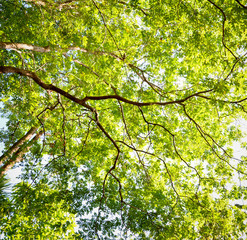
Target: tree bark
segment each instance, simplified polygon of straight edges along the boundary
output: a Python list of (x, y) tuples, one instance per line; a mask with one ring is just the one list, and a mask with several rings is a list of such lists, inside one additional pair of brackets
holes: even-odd
[(37, 130), (39, 128), (35, 127), (32, 127), (28, 132), (15, 143), (14, 142), (13, 146), (8, 149), (0, 158), (0, 164), (3, 164), (5, 160), (6, 161), (9, 157), (11, 157), (12, 154), (18, 151), (23, 144), (30, 139)]
[(36, 73), (30, 71), (9, 66), (0, 66), (0, 73), (15, 73), (24, 76), (32, 78), (38, 85), (44, 89), (54, 91), (60, 94), (76, 103), (80, 104), (80, 105), (85, 107), (91, 111), (95, 113), (95, 109), (86, 103), (87, 101), (92, 100), (98, 101), (100, 100), (113, 99), (133, 105), (141, 107), (141, 106), (145, 106), (158, 105), (163, 106), (175, 104), (181, 104), (188, 100), (189, 99), (195, 97), (203, 97), (202, 93), (212, 92), (215, 89), (211, 89), (194, 93), (182, 99), (172, 101), (164, 102), (138, 102), (127, 99), (119, 95), (114, 94), (116, 95), (94, 96), (87, 96), (82, 99), (80, 99), (61, 89), (57, 87), (52, 84), (47, 84), (42, 81), (36, 74)]
[[(43, 131), (38, 132), (26, 145), (24, 140), (23, 142), (23, 139), (23, 138), (27, 136), (28, 134), (28, 140), (30, 139), (33, 134), (30, 134), (31, 130), (33, 130), (35, 129), (35, 133), (37, 130), (37, 128), (32, 128), (31, 128), (26, 135), (17, 142), (11, 147), (11, 151), (8, 150), (8, 155), (4, 154), (5, 160), (7, 160), (0, 168), (0, 177), (2, 176), (17, 163), (22, 161), (23, 160), (23, 156), (26, 152), (30, 151), (29, 150), (36, 141), (40, 138), (43, 133)], [(10, 157), (10, 151), (12, 155)], [(19, 142), (22, 142), (22, 145), (20, 145), (21, 143)], [(13, 149), (13, 146), (17, 146), (15, 147)]]
[(110, 52), (98, 51), (93, 51), (83, 48), (75, 46), (71, 46), (67, 48), (63, 49), (56, 46), (52, 48), (49, 46), (43, 47), (30, 44), (22, 43), (1, 42), (0, 42), (0, 49), (19, 50), (28, 50), (36, 52), (45, 53), (50, 52), (53, 50), (58, 51), (62, 51), (63, 54), (65, 54), (69, 51), (73, 50), (74, 51), (78, 51), (94, 55), (108, 55), (120, 60), (122, 60), (121, 57), (120, 57), (115, 54)]

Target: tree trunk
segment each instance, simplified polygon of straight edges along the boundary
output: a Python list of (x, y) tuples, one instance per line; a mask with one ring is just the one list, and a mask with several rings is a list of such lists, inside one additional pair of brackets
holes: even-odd
[(18, 151), (23, 144), (30, 139), (37, 130), (39, 128), (35, 127), (32, 127), (26, 134), (15, 143), (14, 143), (12, 147), (11, 147), (4, 153), (3, 154), (0, 158), (0, 164), (4, 164), (2, 163), (7, 160), (13, 153)]
[[(0, 157), (2, 166), (0, 168), (0, 177), (4, 175), (7, 171), (13, 167), (13, 165), (23, 160), (23, 155), (27, 152), (29, 151), (33, 144), (35, 142), (40, 138), (43, 133), (43, 131), (38, 132), (32, 139), (31, 138), (38, 128), (34, 127), (32, 127), (26, 134), (25, 136), (24, 136), (20, 139), (8, 150)], [(31, 140), (26, 144), (25, 144), (30, 138)]]

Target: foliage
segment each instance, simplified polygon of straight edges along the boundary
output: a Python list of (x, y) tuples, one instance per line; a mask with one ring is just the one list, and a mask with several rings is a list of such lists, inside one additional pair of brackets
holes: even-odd
[[(241, 125), (236, 121), (246, 119), (246, 94), (247, 88), (246, 75), (247, 39), (246, 35), (247, 13), (244, 1), (223, 0), (182, 1), (106, 0), (94, 1), (10, 0), (0, 2), (0, 50), (1, 54), (0, 63), (0, 96), (4, 107), (0, 110), (3, 117), (8, 119), (7, 130), (1, 132), (0, 137), (5, 146), (5, 152), (1, 158), (1, 175), (5, 174), (12, 165), (22, 166), (22, 182), (14, 188), (11, 197), (4, 200), (11, 203), (11, 213), (3, 218), (3, 233), (9, 236), (10, 230), (21, 239), (27, 234), (38, 235), (46, 239), (48, 235), (60, 240), (62, 235), (52, 230), (70, 229), (72, 238), (76, 238), (72, 230), (74, 213), (77, 218), (79, 239), (239, 239), (246, 231), (246, 206), (235, 204), (237, 200), (246, 199), (247, 188), (240, 184), (246, 180), (246, 157), (234, 158), (232, 143), (241, 141), (243, 135)], [(70, 235), (64, 235), (64, 239), (70, 239)]]
[[(25, 183), (23, 182), (16, 185), (10, 198), (7, 196), (1, 198), (1, 225), (0, 229), (2, 234), (1, 239), (74, 239), (76, 236), (74, 230), (76, 226), (73, 214), (68, 214), (68, 202), (65, 202), (66, 198), (63, 193), (49, 189), (48, 185), (42, 184), (36, 185), (36, 189), (32, 189)], [(1, 196), (4, 196), (4, 192), (1, 188)]]

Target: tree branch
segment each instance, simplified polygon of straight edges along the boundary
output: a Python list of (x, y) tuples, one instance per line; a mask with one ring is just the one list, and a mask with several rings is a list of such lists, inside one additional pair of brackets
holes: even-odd
[(183, 109), (185, 114), (191, 122), (193, 122), (202, 138), (204, 139), (207, 144), (212, 150), (215, 155), (220, 159), (223, 161), (233, 169), (242, 174), (247, 175), (247, 173), (244, 172), (236, 168), (228, 161), (219, 155), (217, 151), (217, 147), (215, 150), (215, 147), (211, 144), (210, 143), (206, 137), (206, 136), (220, 149), (221, 149), (226, 156), (231, 159), (232, 157), (228, 154), (224, 148), (219, 145), (209, 134), (205, 132), (197, 122), (190, 116), (186, 110), (185, 104), (184, 106), (182, 103)]
[(121, 56), (121, 60), (124, 60), (125, 59), (124, 54), (123, 56), (115, 39), (115, 38), (111, 32), (107, 25), (103, 14), (98, 6), (94, 0), (92, 0), (92, 1), (94, 5), (97, 9), (101, 16), (103, 23), (105, 27), (109, 33), (111, 37), (113, 40), (114, 44), (115, 44), (117, 49)]
[(40, 6), (44, 6), (42, 7), (46, 6), (47, 3), (45, 1), (37, 0), (25, 0), (23, 1), (33, 3)]
[(223, 16), (222, 29), (222, 43), (225, 48), (230, 52), (235, 59), (238, 59), (238, 57), (226, 46), (225, 41), (225, 28), (226, 16), (223, 10), (213, 2), (210, 0), (207, 1), (209, 2), (221, 12)]
[(239, 0), (235, 0), (240, 6), (246, 9), (247, 9), (247, 6), (243, 5)]
[[(38, 6), (47, 7), (57, 7), (60, 12), (63, 8), (64, 8), (70, 4), (74, 2), (76, 2), (76, 0), (68, 0), (64, 2), (59, 2), (59, 1), (51, 3), (52, 2), (47, 2), (47, 0), (24, 0), (25, 2), (29, 2), (34, 4)], [(72, 8), (72, 6), (69, 7)]]
[(12, 154), (18, 151), (25, 142), (29, 140), (38, 129), (37, 127), (31, 127), (29, 131), (15, 143), (14, 142), (13, 146), (8, 149), (0, 158), (0, 164), (3, 164), (5, 160), (6, 161), (9, 157), (10, 158)]
[(26, 50), (43, 53), (47, 53), (53, 51), (62, 51), (64, 55), (65, 54), (69, 51), (78, 51), (91, 54), (94, 55), (106, 55), (111, 56), (119, 60), (122, 60), (122, 58), (115, 54), (110, 52), (98, 51), (94, 51), (87, 49), (75, 46), (71, 46), (67, 48), (64, 49), (57, 46), (52, 47), (48, 46), (45, 47), (33, 45), (31, 44), (21, 43), (1, 42), (0, 43), (0, 49), (19, 50)]
[(30, 71), (17, 68), (8, 66), (0, 66), (0, 73), (16, 73), (20, 75), (32, 78), (38, 85), (44, 89), (54, 91), (62, 95), (68, 99), (72, 100), (72, 101), (81, 105), (85, 107), (93, 112), (95, 112), (95, 109), (85, 103), (85, 101), (78, 98), (61, 89), (57, 87), (52, 84), (47, 84), (41, 81), (41, 80), (35, 73)]
[(27, 152), (28, 152), (30, 148), (31, 148), (34, 143), (35, 142), (40, 138), (43, 133), (43, 131), (40, 131), (26, 144), (21, 145), (17, 151), (10, 157), (9, 156), (9, 160), (4, 163), (0, 168), (0, 177), (2, 176), (17, 163), (22, 161), (23, 159), (23, 155)]
[(214, 90), (212, 89), (208, 90), (195, 93), (186, 97), (183, 99), (166, 102), (138, 102), (130, 100), (116, 94), (115, 95), (97, 96), (86, 96), (82, 101), (86, 102), (89, 100), (99, 100), (114, 99), (140, 107), (143, 106), (159, 105), (162, 106), (174, 104), (180, 104), (188, 100), (193, 97), (199, 96), (203, 96), (199, 94), (210, 92)]
[(87, 101), (92, 100), (100, 100), (113, 99), (117, 100), (137, 106), (141, 107), (142, 106), (146, 106), (157, 105), (164, 106), (174, 104), (180, 104), (188, 100), (193, 97), (200, 96), (202, 96), (199, 94), (210, 92), (214, 90), (212, 89), (202, 91), (195, 93), (184, 98), (183, 99), (166, 102), (138, 102), (130, 100), (116, 94), (115, 95), (97, 96), (87, 96), (82, 99), (80, 99), (57, 87), (52, 84), (47, 84), (41, 81), (41, 79), (33, 72), (26, 70), (20, 69), (15, 67), (7, 66), (0, 66), (0, 73), (16, 73), (20, 75), (32, 78), (36, 83), (44, 89), (54, 91), (73, 101), (74, 102), (79, 104), (85, 107), (91, 111), (95, 113), (95, 109), (86, 103)]

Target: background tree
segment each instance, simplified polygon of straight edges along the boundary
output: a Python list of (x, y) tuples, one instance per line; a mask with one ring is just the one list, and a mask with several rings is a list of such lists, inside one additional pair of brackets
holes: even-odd
[[(50, 205), (54, 198), (60, 212), (73, 213), (77, 215), (80, 238), (89, 239), (195, 239), (231, 239), (240, 237), (246, 230), (245, 224), (246, 216), (245, 205), (235, 205), (236, 200), (245, 199), (247, 188), (240, 183), (246, 180), (246, 157), (234, 158), (232, 144), (243, 137), (241, 125), (237, 124), (238, 119), (246, 119), (246, 24), (246, 7), (244, 2), (230, 0), (180, 1), (135, 0), (125, 1), (94, 1), (11, 0), (0, 2), (1, 48), (0, 70), (1, 82), (2, 116), (8, 119), (7, 130), (1, 132), (1, 139), (5, 145), (5, 151), (1, 158), (1, 173), (2, 177), (15, 163), (23, 167), (21, 178), (24, 182), (16, 186), (13, 196), (21, 195), (26, 206), (13, 200), (15, 210), (12, 215), (15, 220), (2, 230), (8, 238), (17, 233), (5, 232), (24, 216), (31, 217), (35, 206), (46, 208), (42, 201), (45, 197)], [(69, 199), (67, 206), (63, 204), (63, 198), (56, 198), (58, 192)], [(28, 222), (31, 233), (35, 223)], [(38, 197), (29, 200), (33, 194)], [(50, 221), (44, 216), (43, 222)], [(55, 211), (52, 219), (56, 220)]]

